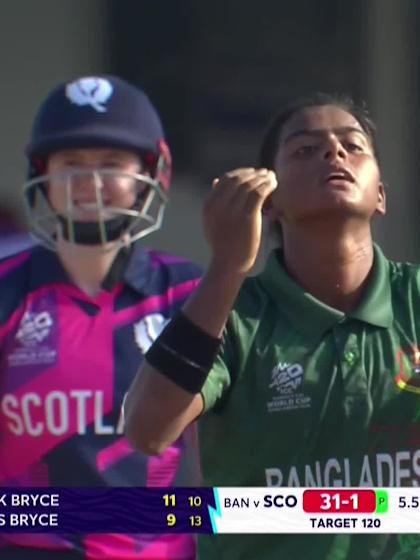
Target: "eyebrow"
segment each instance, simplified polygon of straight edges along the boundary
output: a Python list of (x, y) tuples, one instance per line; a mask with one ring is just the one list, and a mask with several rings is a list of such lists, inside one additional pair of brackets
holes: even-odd
[(70, 149), (66, 149), (60, 150), (59, 154), (61, 157), (65, 157), (74, 156), (78, 154), (77, 149), (73, 149), (69, 148)]
[(365, 139), (370, 140), (369, 136), (367, 134), (363, 129), (351, 126), (346, 127), (341, 127), (329, 129), (304, 129), (296, 130), (286, 137), (283, 143), (284, 144), (299, 136), (319, 136), (327, 132), (332, 132), (339, 135), (345, 134), (351, 132), (360, 133)]
[[(71, 148), (60, 151), (60, 156), (63, 158), (73, 157), (84, 156), (84, 148)], [(101, 156), (108, 158), (124, 156), (124, 152), (118, 150), (114, 148), (105, 148)]]

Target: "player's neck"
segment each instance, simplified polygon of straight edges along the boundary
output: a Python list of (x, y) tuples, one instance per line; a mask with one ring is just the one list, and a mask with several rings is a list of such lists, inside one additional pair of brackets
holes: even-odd
[(366, 227), (359, 227), (353, 231), (344, 229), (340, 231), (328, 232), (327, 238), (324, 231), (310, 230), (286, 230), (283, 241), (285, 265), (291, 276), (304, 288), (315, 297), (330, 306), (348, 313), (355, 309), (361, 300), (373, 263), (373, 247), (370, 227), (367, 223)]
[(64, 240), (61, 240), (58, 245), (58, 256), (64, 268), (72, 281), (83, 291), (91, 296), (95, 296), (102, 288), (102, 284), (109, 271), (116, 256), (121, 246), (114, 243), (105, 248), (102, 246), (91, 246), (75, 245)]

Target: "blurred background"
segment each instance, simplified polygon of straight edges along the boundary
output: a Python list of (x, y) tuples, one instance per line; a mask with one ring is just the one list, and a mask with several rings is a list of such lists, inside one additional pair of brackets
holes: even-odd
[(20, 231), (25, 226), (19, 192), (27, 170), (23, 152), (35, 110), (51, 87), (85, 74), (114, 73), (144, 88), (160, 111), (173, 154), (175, 175), (163, 229), (147, 239), (148, 245), (187, 256), (202, 264), (206, 263), (208, 253), (201, 229), (201, 204), (212, 178), (233, 167), (254, 165), (263, 133), (269, 119), (291, 99), (314, 90), (349, 93), (357, 99), (366, 101), (377, 124), (383, 177), (388, 187), (388, 215), (375, 225), (376, 237), (390, 258), (420, 262), (419, 223), (419, 107), (418, 74), (420, 62), (420, 47), (416, 40), (420, 25), (420, 2), (416, 0), (296, 0), (288, 3), (275, 0), (78, 0), (11, 0), (0, 3), (0, 57), (2, 73), (0, 102), (0, 238), (13, 233), (7, 242), (10, 247), (21, 242)]

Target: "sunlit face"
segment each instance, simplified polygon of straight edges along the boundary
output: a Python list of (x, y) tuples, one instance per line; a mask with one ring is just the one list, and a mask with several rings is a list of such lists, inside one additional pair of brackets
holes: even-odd
[(138, 155), (131, 151), (109, 148), (61, 149), (48, 157), (46, 173), (52, 176), (48, 184), (48, 196), (51, 206), (61, 215), (66, 216), (71, 215), (73, 219), (80, 221), (96, 221), (99, 215), (105, 220), (112, 217), (111, 207), (127, 209), (133, 207), (141, 191), (147, 188), (145, 184), (125, 175), (125, 173), (149, 175), (143, 169), (142, 163)]
[(369, 219), (376, 213), (383, 214), (385, 210), (384, 190), (380, 178), (380, 172), (371, 142), (359, 123), (351, 114), (340, 108), (332, 105), (326, 105), (307, 108), (297, 112), (285, 123), (280, 138), (275, 163), (279, 186), (273, 195), (271, 212), (274, 218), (285, 224), (315, 218), (328, 218), (353, 215)]

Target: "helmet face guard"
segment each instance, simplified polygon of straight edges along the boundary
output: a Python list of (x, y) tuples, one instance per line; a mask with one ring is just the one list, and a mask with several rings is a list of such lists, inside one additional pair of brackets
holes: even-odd
[[(58, 239), (65, 239), (75, 244), (96, 245), (106, 246), (110, 242), (130, 243), (160, 228), (167, 199), (171, 175), (171, 155), (164, 138), (164, 134), (158, 113), (144, 92), (116, 76), (86, 76), (53, 89), (42, 103), (35, 118), (26, 152), (29, 162), (28, 180), (24, 186), (24, 201), (33, 235), (50, 249), (56, 249)], [(111, 169), (90, 170), (73, 168), (63, 173), (46, 176), (46, 162), (51, 154), (64, 149), (86, 149), (91, 148), (114, 148), (131, 151), (139, 155), (150, 175), (124, 173)], [(117, 196), (127, 190), (127, 184), (132, 190), (133, 197)], [(81, 182), (86, 183), (86, 187), (81, 188)], [(80, 200), (89, 201), (83, 205)]]
[[(58, 239), (65, 239), (72, 244), (93, 245), (102, 245), (105, 250), (110, 247), (109, 243), (127, 245), (157, 230), (161, 227), (167, 196), (158, 180), (146, 175), (111, 169), (88, 170), (81, 168), (72, 168), (53, 174), (38, 176), (26, 182), (23, 187), (25, 206), (30, 225), (31, 232), (44, 246), (56, 251)], [(51, 189), (55, 190), (54, 198), (60, 201), (54, 208), (51, 202)], [(128, 205), (115, 205), (113, 201), (125, 198)]]

